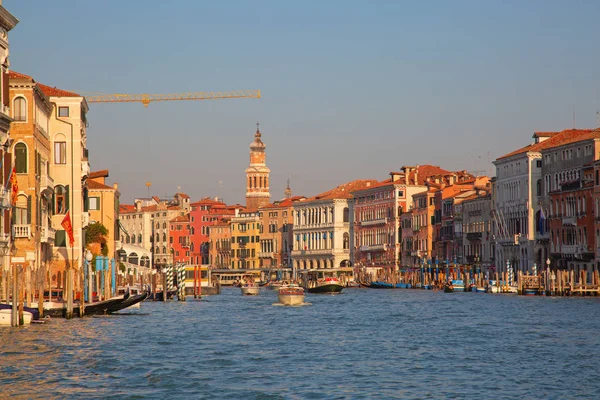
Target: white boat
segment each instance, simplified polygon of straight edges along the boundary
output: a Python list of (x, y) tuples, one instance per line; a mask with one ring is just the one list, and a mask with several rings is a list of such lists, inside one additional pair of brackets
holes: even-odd
[[(12, 309), (0, 309), (0, 326), (11, 326)], [(24, 310), (23, 315), (24, 325), (28, 325), (31, 324), (32, 318), (33, 317), (32, 313), (25, 311)]]
[(294, 284), (283, 286), (278, 289), (278, 299), (281, 304), (286, 305), (294, 306), (295, 305), (300, 305), (304, 303), (304, 298), (305, 296), (303, 288), (299, 286)]
[(499, 286), (495, 280), (490, 280), (487, 289), (488, 293), (494, 293), (517, 294), (518, 290), (517, 286), (515, 285), (506, 285), (505, 281), (500, 282)]
[(240, 287), (242, 295), (259, 295), (260, 291), (260, 287), (256, 285), (253, 283), (246, 283)]

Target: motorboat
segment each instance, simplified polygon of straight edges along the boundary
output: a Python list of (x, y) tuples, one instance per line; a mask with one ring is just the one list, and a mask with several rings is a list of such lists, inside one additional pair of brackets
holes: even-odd
[(242, 295), (259, 295), (260, 291), (260, 287), (259, 286), (252, 282), (247, 282), (240, 287)]
[(282, 287), (286, 285), (283, 284), (283, 282), (277, 281), (269, 281), (271, 282), (267, 282), (264, 286), (267, 290), (277, 290)]
[(308, 292), (312, 293), (331, 294), (335, 294), (340, 293), (344, 287), (341, 283), (339, 279), (335, 277), (326, 277), (316, 280), (318, 281), (310, 281), (307, 287)]
[[(11, 326), (12, 312), (12, 308), (8, 309), (0, 309), (0, 326)], [(33, 314), (32, 313), (27, 311), (23, 311), (23, 321), (24, 325), (30, 325), (33, 318)]]
[(293, 284), (283, 286), (278, 289), (278, 299), (281, 304), (286, 305), (294, 306), (295, 305), (300, 305), (304, 303), (304, 298), (305, 296), (304, 289), (298, 285)]
[[(27, 307), (23, 307), (24, 312), (28, 312), (32, 314), (32, 320), (39, 320), (40, 318), (40, 314), (38, 309), (37, 308)], [(0, 310), (12, 310), (12, 303), (0, 303)]]

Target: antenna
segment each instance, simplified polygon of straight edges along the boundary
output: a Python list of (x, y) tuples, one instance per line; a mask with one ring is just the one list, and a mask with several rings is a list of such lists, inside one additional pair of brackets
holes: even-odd
[(573, 105), (573, 129), (576, 129), (576, 119), (575, 108)]
[(152, 182), (148, 181), (144, 184), (147, 186), (148, 193), (148, 197), (150, 197), (149, 190), (150, 192), (150, 188), (152, 184)]
[(596, 111), (596, 126), (599, 127), (600, 127), (600, 109)]

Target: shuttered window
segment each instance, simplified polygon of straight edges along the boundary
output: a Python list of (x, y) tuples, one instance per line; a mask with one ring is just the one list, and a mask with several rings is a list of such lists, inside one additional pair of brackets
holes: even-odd
[(27, 173), (28, 170), (27, 165), (27, 146), (23, 143), (19, 143), (14, 146), (15, 158), (15, 165), (17, 173)]

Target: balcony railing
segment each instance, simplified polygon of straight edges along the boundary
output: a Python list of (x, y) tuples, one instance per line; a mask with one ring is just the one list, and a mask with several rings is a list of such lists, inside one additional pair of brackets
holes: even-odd
[(333, 254), (333, 249), (316, 249), (310, 250), (306, 249), (308, 250), (296, 250), (292, 251), (292, 257), (296, 256), (309, 255), (326, 255)]
[(17, 224), (13, 225), (13, 234), (15, 238), (30, 238), (31, 236), (31, 229), (29, 224)]
[(363, 221), (361, 222), (361, 226), (372, 226), (376, 225), (387, 224), (388, 220), (387, 218), (379, 218), (381, 219), (376, 219), (367, 221)]
[(565, 226), (576, 226), (577, 224), (577, 218), (573, 216), (569, 217), (566, 217), (562, 218), (562, 225)]
[(56, 231), (54, 228), (46, 227), (41, 227), (41, 233), (40, 231), (41, 241), (44, 242), (50, 242), (48, 243), (54, 242), (55, 238)]
[(387, 251), (388, 247), (387, 244), (379, 244), (377, 245), (361, 246), (360, 249), (360, 251), (367, 252), (386, 251)]
[(273, 252), (258, 252), (258, 258), (273, 258), (275, 257), (275, 253)]

